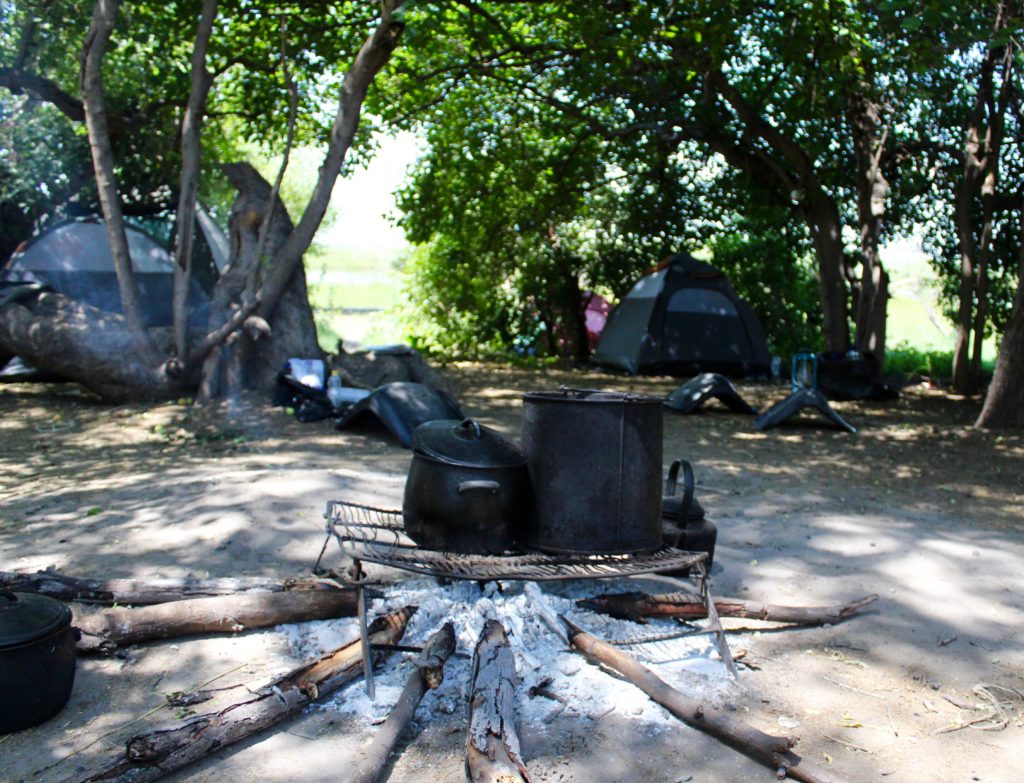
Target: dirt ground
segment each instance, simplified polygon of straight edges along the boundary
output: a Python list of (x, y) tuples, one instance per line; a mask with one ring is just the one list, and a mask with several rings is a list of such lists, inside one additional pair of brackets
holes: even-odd
[[(918, 386), (891, 403), (838, 403), (835, 407), (860, 429), (852, 436), (811, 418), (761, 434), (748, 418), (712, 405), (690, 417), (665, 412), (665, 463), (682, 456), (695, 464), (699, 497), (720, 530), (711, 586), (715, 594), (792, 605), (838, 604), (874, 592), (881, 596), (869, 612), (834, 627), (739, 634), (751, 665), (715, 700), (765, 731), (800, 737), (796, 752), (846, 781), (1017, 783), (1024, 779), (1024, 591), (1024, 436), (971, 430), (979, 403)], [(0, 386), (0, 570), (58, 569), (71, 574), (108, 577), (307, 574), (321, 546), (324, 502), (331, 499), (399, 507), (409, 453), (377, 431), (335, 432), (328, 423), (302, 424), (271, 407), (202, 411), (183, 405), (109, 406), (72, 386)], [(63, 781), (143, 728), (185, 717), (164, 705), (164, 694), (210, 682), (259, 681), (296, 663), (286, 635), (269, 628), (232, 637), (214, 637), (136, 646), (120, 657), (81, 659), (71, 702), (56, 718), (37, 728), (0, 738), (0, 780)], [(535, 781), (769, 781), (773, 772), (683, 724), (653, 728), (620, 711), (604, 716), (570, 716), (521, 727), (523, 755)], [(168, 778), (175, 781), (336, 781), (372, 736), (373, 727), (317, 708)], [(469, 414), (516, 437), (520, 434), (520, 392), (569, 385), (667, 394), (678, 382), (551, 370), (531, 371), (471, 365), (447, 370)], [(415, 726), (389, 769), (389, 781), (461, 780), (465, 711), (463, 707)], [(741, 392), (762, 407), (786, 394), (782, 386), (743, 384)], [(635, 589), (671, 590), (650, 577)]]

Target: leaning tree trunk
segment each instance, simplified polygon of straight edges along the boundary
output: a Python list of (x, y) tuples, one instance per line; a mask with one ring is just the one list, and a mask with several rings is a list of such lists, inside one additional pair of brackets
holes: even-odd
[(174, 254), (173, 314), (175, 349), (178, 356), (184, 358), (187, 354), (188, 294), (191, 277), (196, 205), (200, 178), (201, 151), (200, 132), (206, 108), (207, 96), (213, 80), (206, 68), (206, 58), (217, 8), (217, 0), (204, 0), (196, 35), (191, 62), (191, 88), (182, 123), (181, 133), (182, 163), (179, 187), (179, 200), (176, 215), (176, 228)]
[(97, 0), (93, 12), (91, 24), (82, 48), (80, 83), (86, 124), (95, 173), (99, 198), (108, 236), (126, 322), (131, 329), (142, 337), (145, 333), (138, 288), (133, 274), (116, 178), (103, 91), (102, 72), (103, 56), (111, 36), (121, 0)]
[(123, 317), (67, 298), (57, 292), (44, 291), (26, 295), (17, 301), (0, 306), (0, 352), (7, 351), (19, 355), (37, 368), (76, 380), (106, 400), (118, 402), (169, 399), (178, 392), (160, 367), (152, 366), (138, 334)]

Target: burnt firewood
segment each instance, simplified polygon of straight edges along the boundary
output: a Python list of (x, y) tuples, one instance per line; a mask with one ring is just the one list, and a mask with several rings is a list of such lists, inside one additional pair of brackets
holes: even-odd
[(455, 648), (454, 626), (449, 622), (430, 637), (420, 654), (413, 660), (414, 670), (410, 675), (402, 692), (383, 726), (379, 729), (362, 762), (346, 783), (371, 783), (379, 778), (387, 763), (389, 757), (426, 691), (439, 687), (443, 680), (445, 663)]
[[(636, 592), (604, 595), (581, 599), (576, 602), (579, 607), (621, 618), (640, 622), (645, 618), (666, 617), (686, 620), (706, 618), (707, 612), (702, 599), (694, 594), (681, 592), (668, 594), (652, 595)], [(715, 598), (714, 605), (720, 616), (761, 620), (805, 626), (836, 624), (858, 613), (865, 607), (877, 600), (878, 595), (870, 595), (844, 605), (812, 607), (797, 607), (765, 604), (736, 598)]]
[(467, 783), (531, 783), (520, 754), (519, 743), (515, 728), (515, 660), (503, 627), (497, 620), (487, 620), (475, 649), (471, 676), (469, 726), (467, 736), (465, 768)]
[(789, 777), (805, 783), (840, 783), (840, 778), (805, 762), (790, 749), (797, 743), (795, 739), (768, 734), (707, 704), (687, 696), (665, 682), (631, 656), (585, 632), (563, 616), (558, 616), (564, 625), (567, 638), (572, 648), (589, 658), (613, 670), (645, 692), (649, 697), (685, 723), (712, 736), (775, 771), (779, 778)]
[(66, 575), (50, 569), (31, 573), (9, 572), (0, 571), (0, 588), (12, 591), (40, 593), (60, 600), (135, 606), (157, 604), (193, 598), (255, 592), (284, 592), (306, 590), (327, 590), (338, 589), (338, 585), (330, 580), (306, 577), (285, 579), (266, 577), (248, 577), (199, 579), (190, 577), (172, 578), (93, 579)]
[(136, 608), (107, 608), (89, 616), (76, 616), (72, 622), (81, 634), (76, 646), (80, 653), (109, 653), (120, 647), (142, 642), (195, 635), (233, 633), (280, 624), (356, 616), (356, 590), (348, 589), (334, 589), (271, 593), (258, 593), (198, 598)]
[[(139, 783), (155, 780), (265, 729), (299, 712), (313, 701), (326, 696), (358, 677), (362, 670), (360, 640), (356, 639), (321, 658), (305, 663), (226, 707), (190, 718), (182, 724), (137, 735), (128, 740), (125, 749), (96, 769), (67, 778), (63, 783)], [(393, 644), (400, 640), (416, 607), (407, 607), (374, 620), (369, 629), (371, 644)], [(375, 653), (375, 661), (383, 658), (384, 653)]]

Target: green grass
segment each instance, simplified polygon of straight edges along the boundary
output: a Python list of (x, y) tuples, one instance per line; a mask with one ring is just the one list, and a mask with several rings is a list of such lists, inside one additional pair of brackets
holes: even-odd
[[(400, 300), (401, 280), (396, 253), (379, 250), (362, 251), (345, 248), (318, 249), (306, 259), (307, 281), (320, 344), (326, 350), (336, 352), (338, 340), (343, 339), (348, 349), (363, 345), (395, 343), (404, 341), (397, 315), (393, 312)], [(368, 308), (375, 312), (344, 312), (344, 310)]]

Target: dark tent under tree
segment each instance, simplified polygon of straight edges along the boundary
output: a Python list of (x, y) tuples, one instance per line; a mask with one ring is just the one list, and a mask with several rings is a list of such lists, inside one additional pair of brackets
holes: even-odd
[(736, 376), (768, 375), (771, 360), (763, 328), (750, 306), (739, 296), (721, 271), (680, 252), (663, 262), (642, 277), (611, 313), (591, 362), (635, 374), (691, 375), (706, 371)]

